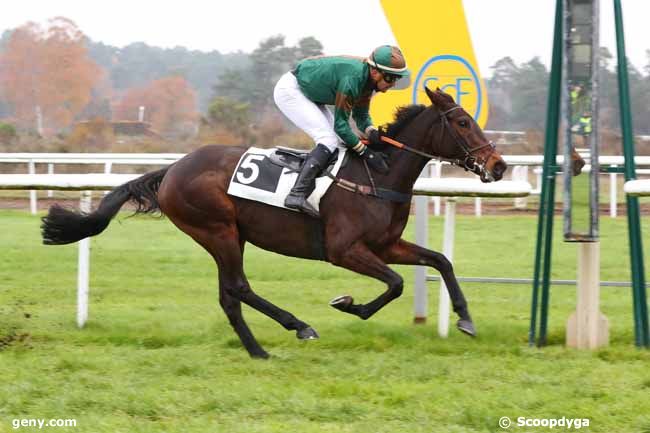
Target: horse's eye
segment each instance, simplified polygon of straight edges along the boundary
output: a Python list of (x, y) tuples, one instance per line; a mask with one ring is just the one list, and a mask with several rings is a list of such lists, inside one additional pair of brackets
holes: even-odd
[(463, 120), (459, 121), (459, 126), (463, 128), (468, 128), (469, 126), (469, 122), (466, 120)]

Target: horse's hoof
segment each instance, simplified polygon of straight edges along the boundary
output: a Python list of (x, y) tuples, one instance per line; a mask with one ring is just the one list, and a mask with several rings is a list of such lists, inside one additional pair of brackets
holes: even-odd
[(476, 337), (476, 331), (474, 326), (471, 320), (463, 319), (459, 319), (456, 325), (459, 330), (464, 333), (472, 337)]
[(317, 332), (312, 328), (308, 327), (303, 329), (296, 332), (296, 337), (301, 340), (314, 340), (319, 338), (319, 336)]
[(262, 350), (261, 352), (254, 352), (250, 353), (251, 358), (258, 359), (268, 359), (270, 356), (267, 352)]
[(347, 312), (349, 308), (353, 303), (353, 298), (348, 295), (343, 295), (335, 298), (330, 301), (329, 305), (338, 310), (345, 312)]

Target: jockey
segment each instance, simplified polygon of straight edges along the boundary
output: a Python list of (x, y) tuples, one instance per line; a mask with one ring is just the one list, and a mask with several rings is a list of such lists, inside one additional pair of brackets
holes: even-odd
[[(374, 92), (384, 92), (393, 87), (400, 78), (408, 74), (404, 58), (398, 47), (384, 45), (375, 49), (368, 58), (341, 56), (317, 56), (301, 60), (293, 70), (284, 74), (274, 88), (274, 100), (279, 109), (298, 127), (308, 134), (317, 145), (308, 156), (296, 181), (284, 204), (288, 208), (299, 210), (318, 218), (318, 213), (306, 200), (309, 187), (319, 173), (326, 165), (332, 153), (341, 141), (365, 160), (369, 167), (380, 173), (388, 173), (388, 165), (384, 155), (369, 149), (353, 131), (348, 121), (351, 115), (362, 137), (372, 144), (379, 142), (379, 132), (373, 125), (369, 113), (369, 105)], [(334, 105), (334, 114), (325, 106)]]

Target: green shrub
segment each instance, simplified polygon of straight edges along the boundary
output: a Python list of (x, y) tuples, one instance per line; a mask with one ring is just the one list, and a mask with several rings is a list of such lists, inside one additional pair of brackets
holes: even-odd
[(6, 144), (10, 144), (12, 142), (17, 138), (17, 134), (15, 126), (11, 124), (7, 123), (0, 123), (0, 143)]

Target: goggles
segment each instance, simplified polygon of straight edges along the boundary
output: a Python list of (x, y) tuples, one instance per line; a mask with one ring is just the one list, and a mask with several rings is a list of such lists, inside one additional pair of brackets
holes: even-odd
[(385, 82), (389, 84), (391, 84), (396, 82), (402, 77), (398, 75), (385, 72), (382, 71), (382, 75)]

